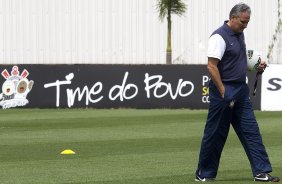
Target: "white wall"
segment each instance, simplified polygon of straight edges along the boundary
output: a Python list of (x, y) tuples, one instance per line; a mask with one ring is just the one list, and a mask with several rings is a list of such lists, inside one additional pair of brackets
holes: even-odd
[[(0, 0), (0, 64), (43, 64), (66, 63), (71, 64), (75, 63), (108, 64), (165, 64), (166, 36), (166, 22), (160, 22), (156, 8), (156, 0)], [(185, 0), (188, 7), (187, 14), (183, 17), (173, 16), (172, 50), (174, 63), (183, 64), (206, 64), (206, 47), (208, 38), (214, 29), (222, 25), (223, 21), (228, 18), (229, 11), (236, 2), (247, 2), (252, 8), (253, 13), (249, 27), (245, 32), (247, 45), (260, 51), (266, 56), (268, 48), (277, 23), (277, 0)], [(274, 59), (274, 62), (281, 62)]]

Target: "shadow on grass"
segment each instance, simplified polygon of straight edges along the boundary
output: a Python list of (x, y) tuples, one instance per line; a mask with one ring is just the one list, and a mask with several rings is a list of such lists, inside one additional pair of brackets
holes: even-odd
[[(189, 174), (181, 175), (164, 176), (154, 177), (130, 179), (125, 179), (127, 178), (117, 180), (101, 181), (87, 181), (64, 183), (65, 184), (182, 184), (199, 183), (194, 180), (194, 175), (187, 175)], [(244, 183), (245, 184), (249, 183), (253, 183), (253, 181), (251, 177), (245, 177), (237, 178), (231, 177), (221, 178), (216, 179), (213, 183), (236, 184), (240, 184)]]

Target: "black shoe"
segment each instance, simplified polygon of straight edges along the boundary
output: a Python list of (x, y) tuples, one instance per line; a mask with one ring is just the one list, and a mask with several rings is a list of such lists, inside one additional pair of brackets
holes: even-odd
[(278, 182), (280, 181), (279, 177), (273, 176), (269, 175), (271, 174), (265, 173), (261, 173), (259, 174), (254, 177), (254, 181), (267, 182)]
[(195, 181), (199, 182), (197, 181), (204, 182), (211, 182), (215, 180), (214, 178), (201, 178), (200, 176), (196, 175)]

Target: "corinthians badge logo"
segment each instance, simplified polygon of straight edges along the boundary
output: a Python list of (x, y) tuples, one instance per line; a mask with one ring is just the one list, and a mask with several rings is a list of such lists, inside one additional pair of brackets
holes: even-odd
[(29, 102), (26, 98), (28, 93), (30, 92), (34, 83), (34, 81), (30, 80), (30, 81), (26, 78), (29, 74), (29, 72), (25, 69), (23, 70), (21, 74), (20, 73), (18, 69), (18, 66), (13, 66), (12, 70), (10, 74), (6, 69), (1, 72), (2, 76), (7, 80), (3, 83), (2, 88), (2, 92), (0, 95), (0, 107), (1, 105), (3, 109), (12, 108), (10, 107), (25, 106)]

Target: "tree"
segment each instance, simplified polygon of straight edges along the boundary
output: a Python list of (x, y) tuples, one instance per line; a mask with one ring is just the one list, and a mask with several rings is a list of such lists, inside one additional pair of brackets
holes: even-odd
[(172, 14), (177, 14), (175, 15), (181, 16), (185, 13), (187, 8), (185, 3), (180, 0), (157, 0), (157, 8), (159, 12), (159, 17), (162, 22), (166, 16), (167, 20), (167, 24), (168, 22), (167, 29), (167, 40), (166, 59), (166, 64), (171, 64), (172, 62), (172, 58), (171, 39), (171, 28), (172, 24), (171, 17)]

